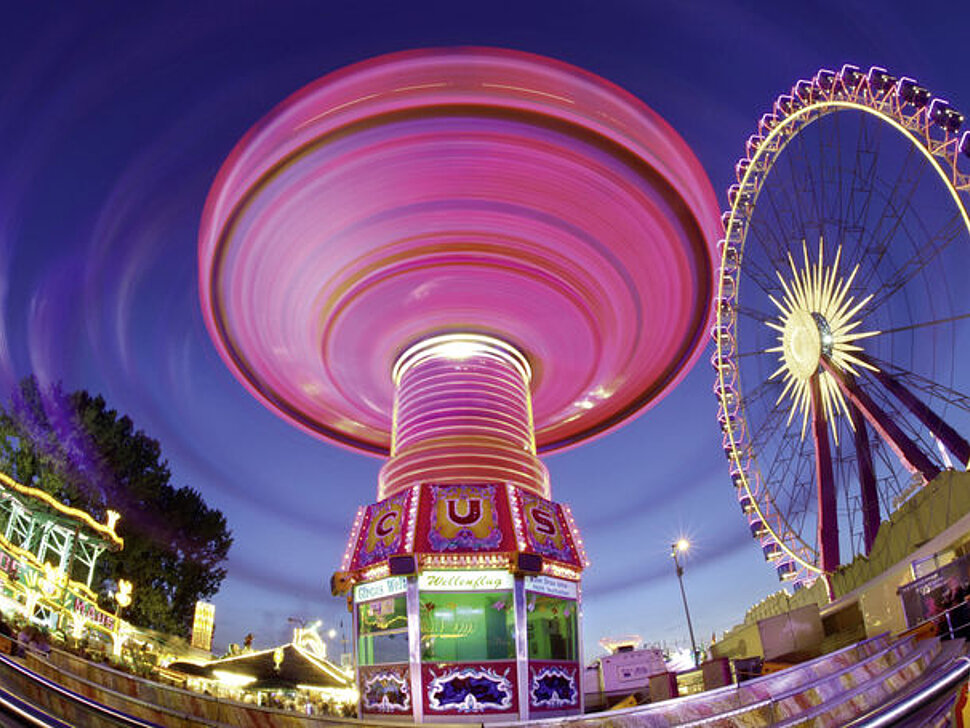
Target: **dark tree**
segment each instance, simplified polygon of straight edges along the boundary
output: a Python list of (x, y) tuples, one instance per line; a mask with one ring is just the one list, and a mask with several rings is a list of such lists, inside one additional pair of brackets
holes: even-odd
[[(100, 582), (127, 579), (135, 585), (132, 602), (124, 616), (135, 624), (175, 634), (188, 635), (196, 601), (214, 596), (226, 574), (224, 563), (233, 540), (222, 513), (208, 506), (197, 491), (188, 487), (175, 488), (158, 442), (135, 428), (130, 418), (108, 409), (104, 399), (81, 390), (67, 396), (59, 386), (41, 388), (34, 377), (24, 379), (11, 398), (9, 408), (0, 414), (0, 467), (21, 483), (41, 488), (68, 505), (82, 508), (103, 521), (108, 508), (122, 514), (116, 531), (126, 541), (123, 551), (103, 554), (99, 560)], [(101, 605), (110, 610), (114, 605), (106, 602)]]

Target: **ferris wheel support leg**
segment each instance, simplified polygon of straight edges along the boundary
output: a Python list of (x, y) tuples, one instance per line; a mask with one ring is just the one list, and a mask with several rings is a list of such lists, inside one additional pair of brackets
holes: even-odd
[(830, 373), (847, 399), (860, 411), (867, 421), (896, 454), (905, 468), (915, 474), (919, 474), (927, 483), (939, 475), (940, 470), (881, 408), (857, 385), (853, 378), (832, 365), (826, 358), (822, 357), (819, 364)]
[(899, 381), (882, 370), (878, 370), (872, 373), (886, 389), (892, 394), (924, 424), (945, 447), (962, 463), (970, 462), (970, 443)]
[(864, 544), (865, 554), (870, 554), (877, 533), (880, 526), (880, 514), (877, 487), (869, 440), (868, 429), (864, 418), (856, 406), (850, 403), (848, 408), (854, 431), (854, 441), (859, 469), (860, 489), (862, 512)]
[(824, 415), (818, 378), (816, 374), (811, 380), (812, 431), (814, 440), (818, 506), (818, 540), (820, 556), (820, 566), (824, 572), (831, 572), (840, 565), (839, 539), (837, 513), (837, 502), (827, 423)]

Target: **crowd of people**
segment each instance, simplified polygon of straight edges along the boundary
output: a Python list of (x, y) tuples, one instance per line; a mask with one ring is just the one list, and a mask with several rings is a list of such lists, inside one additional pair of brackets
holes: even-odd
[[(92, 661), (109, 663), (111, 668), (149, 679), (155, 679), (154, 667), (157, 663), (157, 655), (148, 644), (126, 644), (120, 658), (112, 657), (99, 642), (93, 642), (86, 637), (79, 639), (68, 638), (61, 634), (52, 634), (40, 627), (25, 620), (0, 614), (0, 650), (16, 657), (24, 657), (29, 652), (43, 656), (49, 656), (53, 640), (57, 649)], [(296, 712), (309, 715), (354, 717), (356, 713), (355, 706), (338, 702), (312, 691), (279, 691), (256, 693), (237, 691), (232, 695), (222, 695), (218, 697), (234, 699), (250, 704)], [(199, 692), (211, 695), (208, 689), (196, 685)], [(191, 689), (190, 685), (182, 685)]]
[(28, 650), (45, 655), (49, 654), (51, 648), (49, 639), (45, 631), (23, 620), (16, 622), (10, 623), (0, 614), (0, 634), (10, 645), (9, 652), (15, 656), (24, 656)]
[(263, 707), (267, 707), (303, 713), (309, 716), (323, 716), (356, 717), (356, 706), (338, 702), (310, 692), (302, 693), (266, 692), (259, 699), (251, 693), (242, 693), (240, 701), (250, 704), (259, 704)]

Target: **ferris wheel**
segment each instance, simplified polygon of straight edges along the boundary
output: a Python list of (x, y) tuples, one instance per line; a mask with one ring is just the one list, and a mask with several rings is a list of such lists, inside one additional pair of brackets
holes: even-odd
[(714, 331), (718, 416), (733, 484), (751, 531), (781, 579), (804, 585), (871, 550), (881, 521), (945, 468), (967, 469), (970, 454), (970, 176), (963, 169), (970, 152), (970, 133), (959, 134), (963, 116), (910, 78), (892, 76), (879, 67), (865, 73), (848, 64), (839, 71), (820, 70), (811, 81), (801, 80), (762, 117), (736, 167), (737, 183), (729, 188)]

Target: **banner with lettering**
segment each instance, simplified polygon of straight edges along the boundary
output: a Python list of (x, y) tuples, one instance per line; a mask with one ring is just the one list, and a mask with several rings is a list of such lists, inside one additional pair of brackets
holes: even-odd
[(95, 626), (103, 627), (105, 630), (114, 631), (117, 625), (117, 618), (103, 611), (91, 602), (73, 594), (69, 594), (65, 600), (63, 606), (67, 611), (82, 618), (87, 622), (91, 623)]
[(515, 494), (522, 519), (527, 550), (539, 554), (545, 558), (576, 566), (581, 566), (573, 540), (560, 505), (520, 490)]
[(16, 581), (23, 567), (19, 559), (15, 556), (5, 550), (0, 550), (0, 570), (10, 581)]
[(29, 595), (33, 595), (34, 604), (43, 606), (58, 614), (60, 618), (78, 618), (95, 627), (110, 631), (116, 630), (118, 621), (114, 616), (98, 608), (93, 598), (94, 594), (80, 583), (69, 580), (65, 573), (48, 563), (41, 567), (33, 554), (16, 555), (0, 544), (0, 593), (10, 599), (23, 602), (29, 600)]
[(515, 549), (504, 484), (459, 484), (455, 485), (423, 485), (418, 521), (416, 551), (423, 552), (452, 553), (496, 551), (511, 551)]
[(408, 535), (413, 526), (410, 522), (411, 500), (415, 496), (411, 489), (367, 507), (363, 519), (352, 565), (353, 570), (362, 568), (404, 552)]
[(493, 569), (489, 570), (428, 570), (421, 573), (418, 579), (419, 592), (440, 591), (450, 592), (455, 591), (485, 591), (492, 592), (510, 590), (514, 588), (514, 577), (510, 572)]

